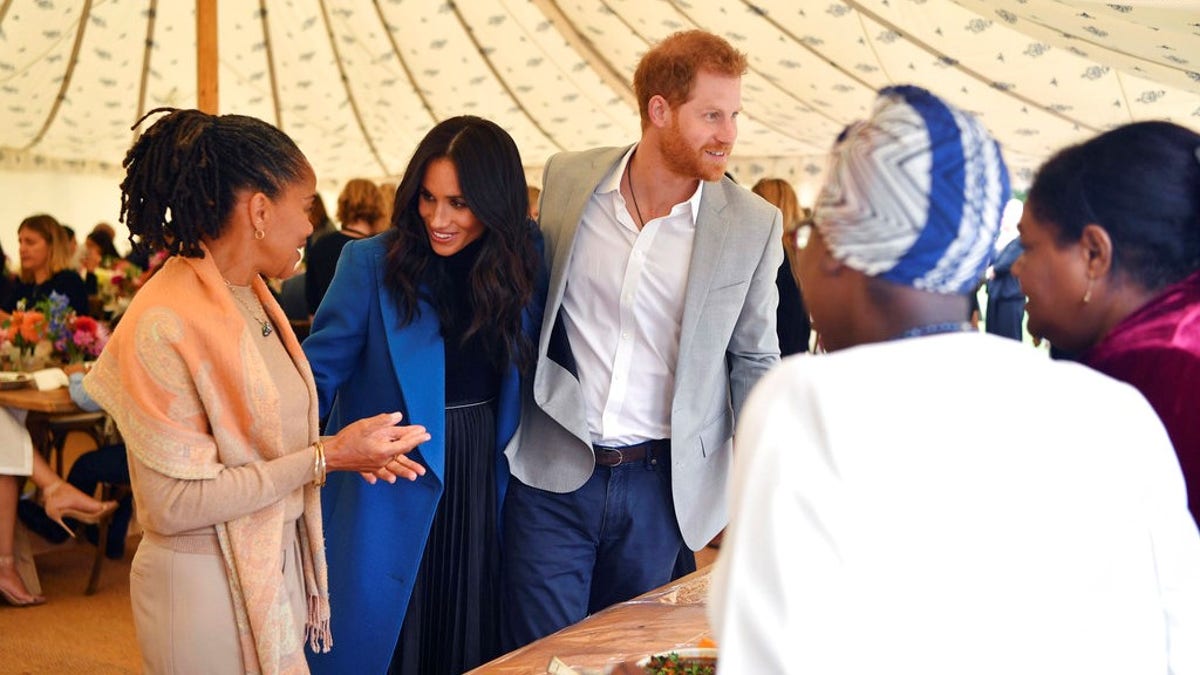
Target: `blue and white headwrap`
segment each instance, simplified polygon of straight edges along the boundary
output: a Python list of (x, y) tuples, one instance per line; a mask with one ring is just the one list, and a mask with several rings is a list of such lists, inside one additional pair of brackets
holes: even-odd
[(815, 207), (814, 220), (831, 254), (843, 263), (870, 276), (932, 292), (961, 294), (974, 290), (991, 259), (1003, 211), (1010, 194), (1008, 174), (997, 143), (981, 123), (923, 89), (911, 85), (881, 89), (869, 120), (853, 123), (842, 132), (831, 151), (828, 174)]

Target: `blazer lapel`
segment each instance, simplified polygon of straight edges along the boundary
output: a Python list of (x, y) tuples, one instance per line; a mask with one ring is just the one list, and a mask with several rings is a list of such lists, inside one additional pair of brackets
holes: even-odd
[(624, 147), (597, 154), (583, 174), (576, 179), (568, 178), (564, 180), (580, 188), (552, 193), (557, 197), (563, 195), (553, 203), (545, 204), (543, 232), (552, 243), (547, 252), (552, 258), (548, 290), (547, 307), (543, 320), (540, 354), (545, 356), (550, 334), (562, 302), (566, 284), (566, 274), (576, 233), (584, 211), (598, 183), (628, 149)]
[(388, 348), (394, 372), (402, 393), (407, 414), (401, 425), (422, 424), (431, 435), (431, 441), (421, 446), (421, 455), (430, 470), (440, 480), (444, 480), (444, 440), (445, 399), (444, 347), (436, 312), (432, 307), (423, 301), (419, 304), (420, 315), (401, 329), (397, 300), (381, 278), (385, 272), (382, 262), (378, 258), (374, 267), (377, 275), (376, 282), (380, 291), (378, 295)]
[(681, 322), (681, 336), (676, 371), (676, 383), (680, 380), (679, 371), (687, 364), (692, 343), (715, 275), (713, 271), (721, 269), (722, 259), (726, 249), (725, 242), (731, 224), (723, 214), (727, 201), (722, 183), (705, 183), (696, 223), (696, 229), (689, 269), (683, 316)]
[(566, 189), (553, 188), (547, 180), (547, 194), (554, 196), (554, 201), (542, 203), (543, 232), (548, 242), (547, 250), (552, 259), (547, 301), (539, 344), (538, 363), (534, 377), (533, 394), (536, 404), (563, 427), (585, 443), (590, 443), (583, 397), (560, 314), (567, 281), (566, 277), (574, 241), (582, 215), (598, 183), (629, 148), (625, 146), (594, 153), (589, 163), (579, 162), (578, 168), (569, 165), (572, 158), (564, 158), (568, 165), (552, 167), (552, 171), (575, 172), (555, 179), (555, 186), (562, 184)]

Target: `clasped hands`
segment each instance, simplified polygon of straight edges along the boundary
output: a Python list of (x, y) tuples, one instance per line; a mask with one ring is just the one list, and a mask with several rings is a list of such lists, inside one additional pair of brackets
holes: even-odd
[(358, 471), (368, 483), (373, 484), (381, 478), (390, 483), (394, 483), (398, 477), (412, 481), (426, 473), (425, 467), (407, 456), (415, 447), (431, 438), (423, 425), (398, 425), (403, 416), (400, 412), (381, 414), (359, 420), (345, 427), (336, 435), (325, 440), (326, 465), (329, 471), (340, 470)]

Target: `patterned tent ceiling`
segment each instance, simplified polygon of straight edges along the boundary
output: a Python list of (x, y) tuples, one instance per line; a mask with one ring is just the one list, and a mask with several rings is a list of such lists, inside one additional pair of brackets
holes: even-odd
[[(1001, 141), (1017, 187), (1026, 183), (1039, 162), (1061, 146), (1134, 119), (1165, 118), (1200, 129), (1200, 0), (1127, 0), (1121, 4), (1082, 0), (436, 0), (221, 0), (218, 5), (220, 111), (253, 115), (275, 123), (295, 138), (327, 187), (358, 175), (377, 179), (400, 174), (417, 141), (436, 121), (462, 112), (491, 117), (514, 134), (531, 177), (554, 151), (630, 142), (639, 135), (638, 115), (630, 83), (637, 60), (647, 47), (671, 32), (698, 26), (722, 35), (750, 56), (750, 70), (743, 79), (744, 115), (731, 169), (743, 184), (766, 175), (785, 176), (810, 195), (828, 146), (844, 125), (865, 115), (876, 88), (907, 82), (926, 87), (980, 116)], [(0, 168), (115, 172), (133, 136), (130, 125), (154, 106), (196, 106), (195, 13), (191, 0), (0, 0)]]

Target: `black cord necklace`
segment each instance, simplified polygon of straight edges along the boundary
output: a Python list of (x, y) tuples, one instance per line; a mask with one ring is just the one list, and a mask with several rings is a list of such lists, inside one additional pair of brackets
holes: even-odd
[(646, 222), (640, 211), (640, 209), (632, 183), (631, 168), (633, 158), (632, 154), (629, 161), (626, 166), (625, 176), (636, 213), (639, 220), (638, 224), (639, 228), (644, 227)]

